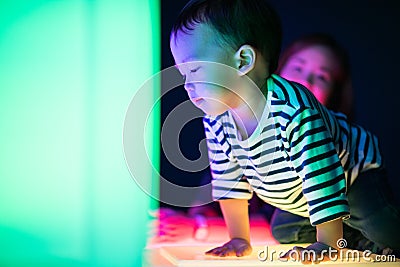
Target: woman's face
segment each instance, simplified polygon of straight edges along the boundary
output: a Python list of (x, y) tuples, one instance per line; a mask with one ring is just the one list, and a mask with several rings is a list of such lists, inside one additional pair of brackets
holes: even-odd
[(283, 78), (300, 83), (309, 89), (322, 104), (326, 105), (334, 89), (334, 81), (335, 73), (338, 71), (339, 67), (338, 63), (330, 49), (324, 46), (318, 45), (310, 46), (303, 49), (289, 57), (286, 63), (281, 70), (280, 74)]

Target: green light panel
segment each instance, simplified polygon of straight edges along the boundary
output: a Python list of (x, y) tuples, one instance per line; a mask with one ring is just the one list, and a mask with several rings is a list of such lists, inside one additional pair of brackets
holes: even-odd
[[(0, 5), (0, 114), (1, 128), (0, 195), (0, 266), (41, 266), (142, 266), (142, 253), (146, 240), (148, 210), (155, 202), (140, 189), (130, 175), (123, 156), (122, 133), (126, 110), (135, 92), (147, 78), (159, 70), (159, 2), (149, 0), (101, 0), (95, 1), (55, 0), (1, 0)], [(153, 141), (149, 152), (154, 166), (158, 168), (158, 141)], [(146, 137), (154, 140), (159, 130), (159, 112), (154, 112), (151, 119), (154, 136)], [(159, 89), (157, 85), (148, 94), (150, 104), (159, 94)], [(151, 175), (152, 183), (157, 184), (155, 170), (147, 170)], [(145, 160), (143, 156), (138, 155), (137, 160)]]

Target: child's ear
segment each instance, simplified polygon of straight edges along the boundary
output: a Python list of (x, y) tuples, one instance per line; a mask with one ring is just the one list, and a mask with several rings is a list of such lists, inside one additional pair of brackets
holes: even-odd
[(254, 48), (252, 46), (248, 45), (243, 45), (236, 51), (235, 56), (236, 68), (238, 69), (241, 75), (245, 75), (247, 74), (254, 68), (256, 59), (256, 52)]

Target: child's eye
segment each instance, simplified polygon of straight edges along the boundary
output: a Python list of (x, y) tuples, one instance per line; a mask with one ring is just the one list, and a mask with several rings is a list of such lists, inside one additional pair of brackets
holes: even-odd
[(192, 73), (194, 73), (198, 71), (200, 67), (196, 67), (198, 68), (192, 69), (189, 71)]

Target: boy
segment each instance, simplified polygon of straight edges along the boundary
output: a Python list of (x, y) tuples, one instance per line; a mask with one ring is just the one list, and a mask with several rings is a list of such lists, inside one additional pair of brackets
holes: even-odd
[[(400, 223), (399, 211), (386, 202), (382, 202), (365, 205), (362, 192), (378, 177), (380, 186), (368, 193), (370, 197), (387, 196), (382, 161), (376, 137), (359, 126), (350, 125), (343, 114), (335, 114), (325, 109), (305, 87), (272, 74), (276, 69), (281, 43), (281, 31), (279, 19), (272, 9), (262, 0), (192, 0), (185, 6), (172, 30), (170, 45), (177, 67), (185, 79), (185, 88), (192, 102), (206, 114), (204, 122), (213, 178), (213, 196), (220, 204), (231, 240), (207, 253), (216, 256), (245, 256), (252, 252), (249, 235), (248, 200), (254, 192), (264, 201), (295, 214), (310, 218), (310, 223), (317, 228), (317, 242), (305, 248), (322, 254), (330, 248), (342, 248), (337, 243), (343, 236), (342, 220), (350, 217), (349, 206), (356, 211), (348, 221), (351, 226), (360, 230), (373, 241), (395, 249), (400, 249), (399, 236), (392, 234)], [(302, 252), (304, 248), (296, 247), (282, 257), (294, 256), (291, 252)]]

